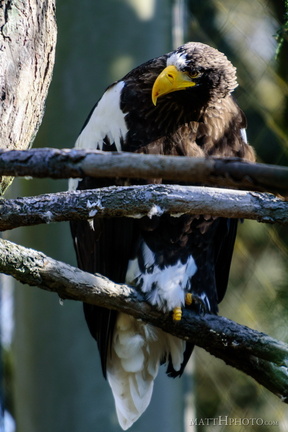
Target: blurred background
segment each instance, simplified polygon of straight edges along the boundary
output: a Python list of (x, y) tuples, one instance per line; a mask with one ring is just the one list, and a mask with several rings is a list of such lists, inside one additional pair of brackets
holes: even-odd
[[(188, 40), (207, 43), (223, 51), (238, 68), (239, 87), (234, 94), (248, 118), (248, 140), (255, 147), (259, 162), (287, 165), (288, 151), (288, 46), (287, 38), (279, 52), (275, 35), (283, 28), (285, 17), (285, 0), (205, 0), (119, 0), (91, 1), (62, 0), (57, 5), (58, 39), (55, 70), (47, 101), (45, 117), (33, 147), (72, 148), (87, 114), (108, 85), (136, 66), (151, 58), (167, 52)], [(88, 333), (82, 313), (82, 304), (66, 300), (61, 306), (56, 295), (26, 286), (15, 284), (10, 277), (3, 277), (2, 312), (2, 342), (4, 363), (5, 421), (6, 432), (64, 432), (119, 431), (111, 392), (101, 373), (96, 345)], [(283, 432), (288, 430), (288, 406), (251, 379), (197, 347), (185, 376), (179, 380), (167, 379), (162, 371), (156, 382), (152, 401), (147, 411), (132, 428), (130, 432), (245, 431), (268, 431)], [(220, 307), (220, 314), (288, 343), (288, 275), (287, 256), (288, 228), (245, 221), (240, 227), (235, 250), (228, 293)], [(52, 257), (74, 265), (76, 264), (68, 223), (62, 223), (18, 229), (5, 233), (5, 238), (41, 251)], [(67, 190), (67, 181), (16, 179), (6, 196), (12, 197)], [(219, 422), (207, 424), (207, 418), (220, 418)], [(229, 419), (237, 423), (234, 427)]]

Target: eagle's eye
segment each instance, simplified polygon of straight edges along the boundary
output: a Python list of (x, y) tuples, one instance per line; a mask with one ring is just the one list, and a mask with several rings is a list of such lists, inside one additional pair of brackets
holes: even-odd
[(202, 74), (198, 71), (190, 71), (189, 74), (190, 78), (199, 78), (201, 75)]

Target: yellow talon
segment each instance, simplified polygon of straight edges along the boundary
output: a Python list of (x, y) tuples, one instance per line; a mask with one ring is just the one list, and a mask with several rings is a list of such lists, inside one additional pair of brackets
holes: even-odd
[(189, 306), (192, 304), (192, 295), (191, 293), (187, 293), (185, 299), (185, 304)]
[(175, 307), (173, 310), (173, 320), (178, 321), (180, 321), (182, 317), (182, 311), (181, 307)]

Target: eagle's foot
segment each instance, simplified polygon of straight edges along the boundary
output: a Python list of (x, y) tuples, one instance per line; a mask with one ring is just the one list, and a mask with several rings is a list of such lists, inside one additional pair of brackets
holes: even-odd
[(198, 313), (203, 316), (204, 315), (207, 313), (209, 313), (209, 309), (208, 309), (207, 305), (201, 297), (197, 295), (193, 295), (193, 303), (198, 306)]
[(175, 307), (173, 310), (173, 320), (176, 321), (180, 321), (182, 317), (182, 311), (181, 307)]
[(192, 294), (191, 293), (187, 293), (185, 297), (185, 303), (188, 307), (189, 306), (192, 304), (193, 298)]
[(209, 310), (206, 303), (204, 301), (199, 295), (190, 293), (186, 293), (185, 298), (185, 305), (188, 306), (194, 305), (197, 307), (198, 313), (201, 315), (203, 315), (209, 312)]
[[(182, 308), (180, 307), (175, 307), (173, 310), (173, 320), (176, 321), (180, 321), (182, 317)], [(192, 304), (193, 298), (191, 293), (187, 293), (185, 296), (185, 303), (188, 307), (189, 306)]]

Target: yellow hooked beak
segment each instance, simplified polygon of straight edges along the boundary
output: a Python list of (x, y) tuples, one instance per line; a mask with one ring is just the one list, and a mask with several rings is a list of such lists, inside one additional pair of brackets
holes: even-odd
[(196, 83), (192, 81), (188, 74), (184, 72), (179, 71), (175, 66), (171, 65), (165, 68), (159, 75), (156, 79), (153, 86), (152, 91), (152, 103), (156, 106), (158, 98), (169, 93), (180, 90), (184, 90), (189, 87), (192, 87), (196, 85)]

